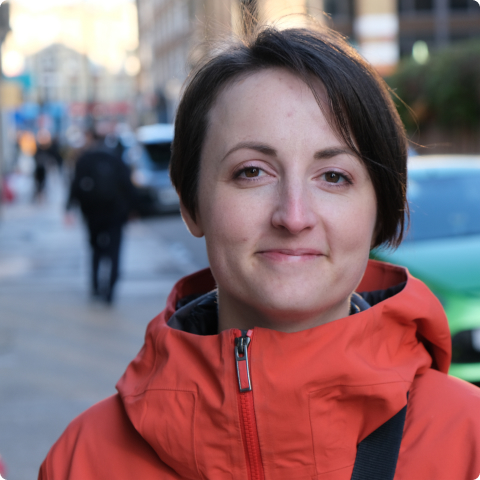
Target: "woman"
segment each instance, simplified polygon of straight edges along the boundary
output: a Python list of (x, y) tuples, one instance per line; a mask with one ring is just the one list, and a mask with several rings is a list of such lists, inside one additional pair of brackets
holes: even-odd
[(118, 394), (100, 403), (75, 419), (52, 449), (41, 468), (40, 479), (310, 479), (475, 479), (480, 473), (480, 394), (478, 388), (447, 376), (450, 359), (450, 336), (442, 307), (426, 286), (399, 267), (367, 261), (372, 246), (400, 244), (403, 232), (406, 203), (406, 143), (404, 131), (384, 83), (356, 52), (331, 32), (296, 29), (280, 31), (270, 27), (259, 31), (248, 43), (233, 44), (208, 60), (192, 74), (178, 109), (171, 169), (172, 179), (181, 198), (183, 217), (193, 236), (205, 236), (211, 268), (178, 281), (168, 300), (166, 309), (148, 325), (145, 345), (117, 385)]

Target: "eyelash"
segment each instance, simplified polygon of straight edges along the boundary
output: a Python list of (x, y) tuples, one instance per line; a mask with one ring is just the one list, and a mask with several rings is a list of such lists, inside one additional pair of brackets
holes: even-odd
[[(340, 176), (347, 184), (351, 185), (354, 183), (353, 182), (350, 176), (344, 173), (334, 170), (330, 170), (330, 171), (325, 172), (319, 177), (323, 177), (331, 173), (333, 173)], [(340, 185), (336, 183), (331, 183), (331, 185), (338, 186), (336, 185)], [(329, 183), (331, 182), (326, 182)]]
[[(257, 169), (261, 172), (265, 172), (265, 170), (255, 165), (246, 165), (234, 172), (234, 179), (240, 179), (240, 176), (250, 169)], [(254, 181), (260, 177), (255, 177), (247, 178), (249, 177), (245, 177), (241, 180)]]
[[(234, 172), (233, 179), (239, 179), (250, 182), (254, 181), (258, 181), (259, 177), (249, 177), (251, 178), (245, 177), (241, 178), (241, 175), (245, 173), (248, 169), (257, 169), (261, 172), (265, 172), (265, 170), (255, 165), (246, 165)], [(320, 175), (320, 178), (332, 173), (339, 175), (347, 184), (352, 185), (353, 182), (350, 176), (344, 173), (334, 170), (330, 170), (325, 172)], [(332, 186), (341, 187), (343, 183), (337, 184), (339, 183), (333, 183), (327, 182)]]

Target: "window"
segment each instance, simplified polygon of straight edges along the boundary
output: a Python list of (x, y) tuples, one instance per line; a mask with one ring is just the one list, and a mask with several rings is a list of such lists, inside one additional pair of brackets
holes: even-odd
[(468, 10), (470, 5), (470, 4), (474, 5), (474, 2), (469, 0), (449, 0), (449, 3), (450, 9), (455, 11), (462, 10)]
[(480, 174), (478, 170), (457, 169), (449, 172), (435, 171), (424, 173), (411, 172), (408, 189), (408, 194), (411, 213), (410, 228), (405, 241), (411, 241), (480, 234)]
[(329, 14), (333, 17), (341, 15), (351, 16), (353, 12), (353, 0), (324, 0), (324, 8), (325, 12)]
[(424, 11), (434, 11), (434, 0), (398, 0), (398, 11), (401, 13), (412, 13)]
[(164, 170), (168, 169), (170, 160), (171, 152), (171, 142), (166, 143), (155, 143), (143, 145), (148, 153), (148, 158), (152, 166), (157, 170)]
[(433, 0), (415, 0), (415, 10), (418, 11), (429, 11), (433, 10)]

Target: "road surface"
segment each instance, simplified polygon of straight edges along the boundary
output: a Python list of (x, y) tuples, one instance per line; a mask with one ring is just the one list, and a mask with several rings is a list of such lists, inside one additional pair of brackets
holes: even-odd
[(86, 235), (80, 218), (71, 226), (63, 222), (64, 187), (59, 175), (52, 175), (49, 180), (47, 197), (42, 204), (32, 204), (25, 198), (15, 204), (3, 207), (0, 218), (0, 453), (7, 466), (7, 480), (31, 480), (37, 477), (39, 467), (48, 450), (72, 418), (94, 403), (116, 392), (114, 386), (126, 367), (141, 347), (147, 322), (163, 309), (166, 297), (175, 281), (183, 276), (207, 265), (204, 242), (190, 236), (178, 215), (147, 220), (135, 220), (128, 225), (122, 250), (121, 274), (115, 303), (112, 307), (90, 300), (88, 283), (89, 265)]

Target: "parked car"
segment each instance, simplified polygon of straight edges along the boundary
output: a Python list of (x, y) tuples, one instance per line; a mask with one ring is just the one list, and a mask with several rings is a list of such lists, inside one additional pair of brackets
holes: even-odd
[(412, 274), (426, 283), (436, 295), (444, 306), (449, 321), (452, 337), (453, 356), (450, 374), (480, 385), (480, 156), (420, 156), (409, 159), (408, 197), (411, 216), (409, 230), (404, 241), (396, 251), (378, 249), (371, 254), (375, 258), (407, 267)]
[(173, 124), (156, 124), (139, 127), (136, 132), (136, 139), (124, 150), (123, 159), (132, 169), (132, 180), (138, 191), (140, 214), (147, 215), (159, 214), (179, 211), (179, 198), (170, 180), (169, 173), (169, 166), (174, 129)]

